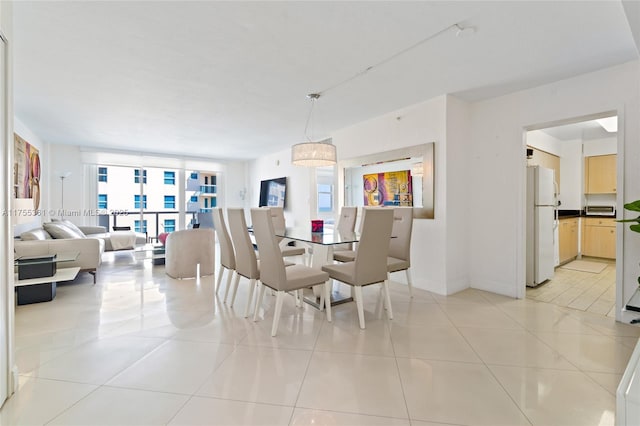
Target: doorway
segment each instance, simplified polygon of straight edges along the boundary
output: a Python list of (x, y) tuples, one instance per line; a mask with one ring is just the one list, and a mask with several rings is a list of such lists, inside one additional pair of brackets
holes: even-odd
[[(554, 191), (555, 208), (552, 229), (543, 228), (527, 234), (527, 269), (536, 268), (538, 263), (553, 262), (553, 272), (549, 278), (538, 284), (528, 281), (526, 297), (534, 300), (614, 318), (616, 317), (616, 257), (617, 237), (616, 232), (618, 141), (616, 113), (605, 113), (597, 116), (571, 120), (526, 130), (527, 168), (537, 167), (552, 170), (556, 185)], [(532, 257), (538, 256), (539, 250), (530, 251), (537, 243), (536, 232), (553, 233), (552, 255), (532, 261)]]

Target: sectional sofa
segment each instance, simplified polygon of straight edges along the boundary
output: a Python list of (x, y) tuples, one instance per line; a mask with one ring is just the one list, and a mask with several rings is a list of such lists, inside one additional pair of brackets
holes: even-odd
[[(77, 226), (70, 221), (60, 220), (44, 223), (43, 226), (20, 234), (20, 238), (14, 241), (15, 257), (53, 254), (67, 252), (79, 252), (77, 260), (70, 262), (65, 262), (65, 267), (79, 267), (82, 272), (88, 272), (93, 275), (93, 279), (95, 284), (97, 270), (101, 263), (102, 255), (105, 251), (113, 251), (112, 236), (103, 226)], [(146, 234), (132, 233), (131, 244), (125, 248), (131, 249), (134, 245), (146, 244)], [(122, 247), (121, 243), (115, 247)], [(118, 232), (118, 237), (123, 235)]]

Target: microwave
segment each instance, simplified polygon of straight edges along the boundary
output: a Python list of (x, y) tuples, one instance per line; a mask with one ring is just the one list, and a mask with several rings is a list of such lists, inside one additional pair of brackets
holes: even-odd
[(615, 206), (592, 205), (593, 206), (585, 206), (585, 215), (611, 216), (616, 216)]

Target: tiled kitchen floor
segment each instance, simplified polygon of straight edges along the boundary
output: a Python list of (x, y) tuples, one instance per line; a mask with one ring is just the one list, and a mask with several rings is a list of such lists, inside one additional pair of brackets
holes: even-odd
[(269, 336), (274, 298), (267, 295), (259, 323), (243, 318), (248, 282), (242, 279), (237, 304), (231, 309), (214, 297), (213, 276), (195, 280), (173, 280), (164, 274), (164, 267), (134, 260), (128, 252), (108, 253), (94, 286), (88, 274), (81, 274), (74, 283), (60, 286), (55, 301), (16, 307), (17, 362), (20, 370), (20, 390), (0, 410), (0, 424), (103, 425), (193, 425), (439, 425), (605, 425), (614, 423), (615, 389), (640, 332), (640, 328), (617, 323), (610, 318), (529, 299), (517, 300), (471, 289), (446, 298), (416, 289), (415, 299), (409, 300), (405, 285), (392, 283), (393, 321), (378, 317), (377, 288), (365, 288), (367, 330), (360, 330), (354, 304), (335, 306), (333, 323), (328, 323), (320, 312), (311, 307), (296, 308), (291, 297), (286, 300), (277, 338)]
[(554, 278), (534, 288), (527, 288), (527, 298), (560, 306), (615, 318), (615, 312), (616, 268), (615, 261), (605, 259), (584, 257), (583, 260), (607, 264), (606, 268), (600, 273), (594, 273), (571, 270), (560, 267), (556, 268)]

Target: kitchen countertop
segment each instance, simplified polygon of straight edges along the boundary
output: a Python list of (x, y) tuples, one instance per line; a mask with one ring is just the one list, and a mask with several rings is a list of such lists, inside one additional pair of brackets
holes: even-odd
[(616, 216), (604, 215), (586, 215), (583, 210), (562, 210), (558, 209), (558, 219), (564, 219), (581, 217), (596, 218), (616, 219)]

